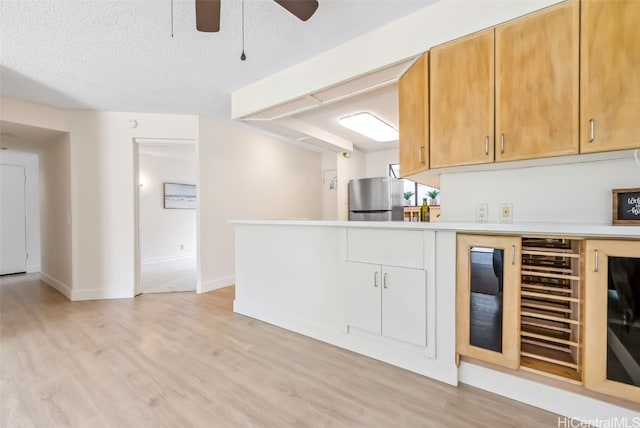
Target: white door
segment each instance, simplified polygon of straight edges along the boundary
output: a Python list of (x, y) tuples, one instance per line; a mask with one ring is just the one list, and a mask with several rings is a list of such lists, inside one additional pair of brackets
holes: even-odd
[(426, 346), (426, 270), (413, 269), (383, 266), (382, 273), (382, 335), (421, 346)]
[(0, 274), (6, 274), (26, 272), (27, 263), (26, 246), (26, 220), (25, 197), (25, 171), (24, 166), (6, 165), (1, 166), (0, 185)]
[(380, 334), (381, 330), (381, 295), (380, 291), (381, 283), (381, 270), (379, 265), (363, 263), (345, 262), (344, 269), (345, 311), (346, 321), (348, 326), (353, 327), (373, 333)]
[(325, 170), (323, 173), (323, 186), (322, 190), (323, 206), (323, 220), (338, 220), (338, 211), (337, 180), (337, 170)]

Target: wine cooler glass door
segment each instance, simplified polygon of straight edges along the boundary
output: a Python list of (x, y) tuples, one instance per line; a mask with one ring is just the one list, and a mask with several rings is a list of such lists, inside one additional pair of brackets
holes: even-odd
[(640, 242), (610, 241), (590, 241), (587, 245), (587, 271), (586, 320), (585, 386), (592, 389), (640, 403)]

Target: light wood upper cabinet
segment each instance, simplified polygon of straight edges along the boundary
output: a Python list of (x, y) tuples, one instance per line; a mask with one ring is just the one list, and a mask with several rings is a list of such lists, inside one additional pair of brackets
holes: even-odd
[(640, 21), (640, 2), (636, 0), (603, 1), (583, 0), (581, 14), (581, 126), (580, 149), (582, 153), (636, 148), (640, 147), (640, 122), (638, 114), (640, 107), (640, 32), (638, 28)]
[(399, 145), (400, 175), (405, 177), (428, 169), (429, 164), (428, 103), (428, 53), (426, 53), (399, 79)]
[(579, 90), (579, 4), (576, 0), (566, 2), (496, 27), (496, 161), (504, 161), (574, 154), (578, 153), (579, 146), (578, 125)]
[(494, 30), (490, 29), (434, 48), (430, 52), (430, 167), (433, 168), (494, 162)]

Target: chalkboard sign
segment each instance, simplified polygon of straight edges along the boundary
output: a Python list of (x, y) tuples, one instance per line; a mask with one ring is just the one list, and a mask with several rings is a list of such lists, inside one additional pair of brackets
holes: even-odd
[(633, 189), (616, 189), (612, 190), (613, 198), (613, 225), (640, 225), (640, 188), (635, 188)]

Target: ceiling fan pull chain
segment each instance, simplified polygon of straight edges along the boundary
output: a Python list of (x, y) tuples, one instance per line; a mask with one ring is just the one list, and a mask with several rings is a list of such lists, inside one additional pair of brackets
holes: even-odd
[(171, 6), (171, 36), (173, 39), (174, 35), (174, 4), (173, 0), (171, 0), (170, 4)]
[(242, 51), (241, 58), (240, 56), (241, 61), (245, 61), (246, 59), (246, 55), (244, 49), (244, 32), (245, 34), (244, 27), (244, 0), (242, 0)]

